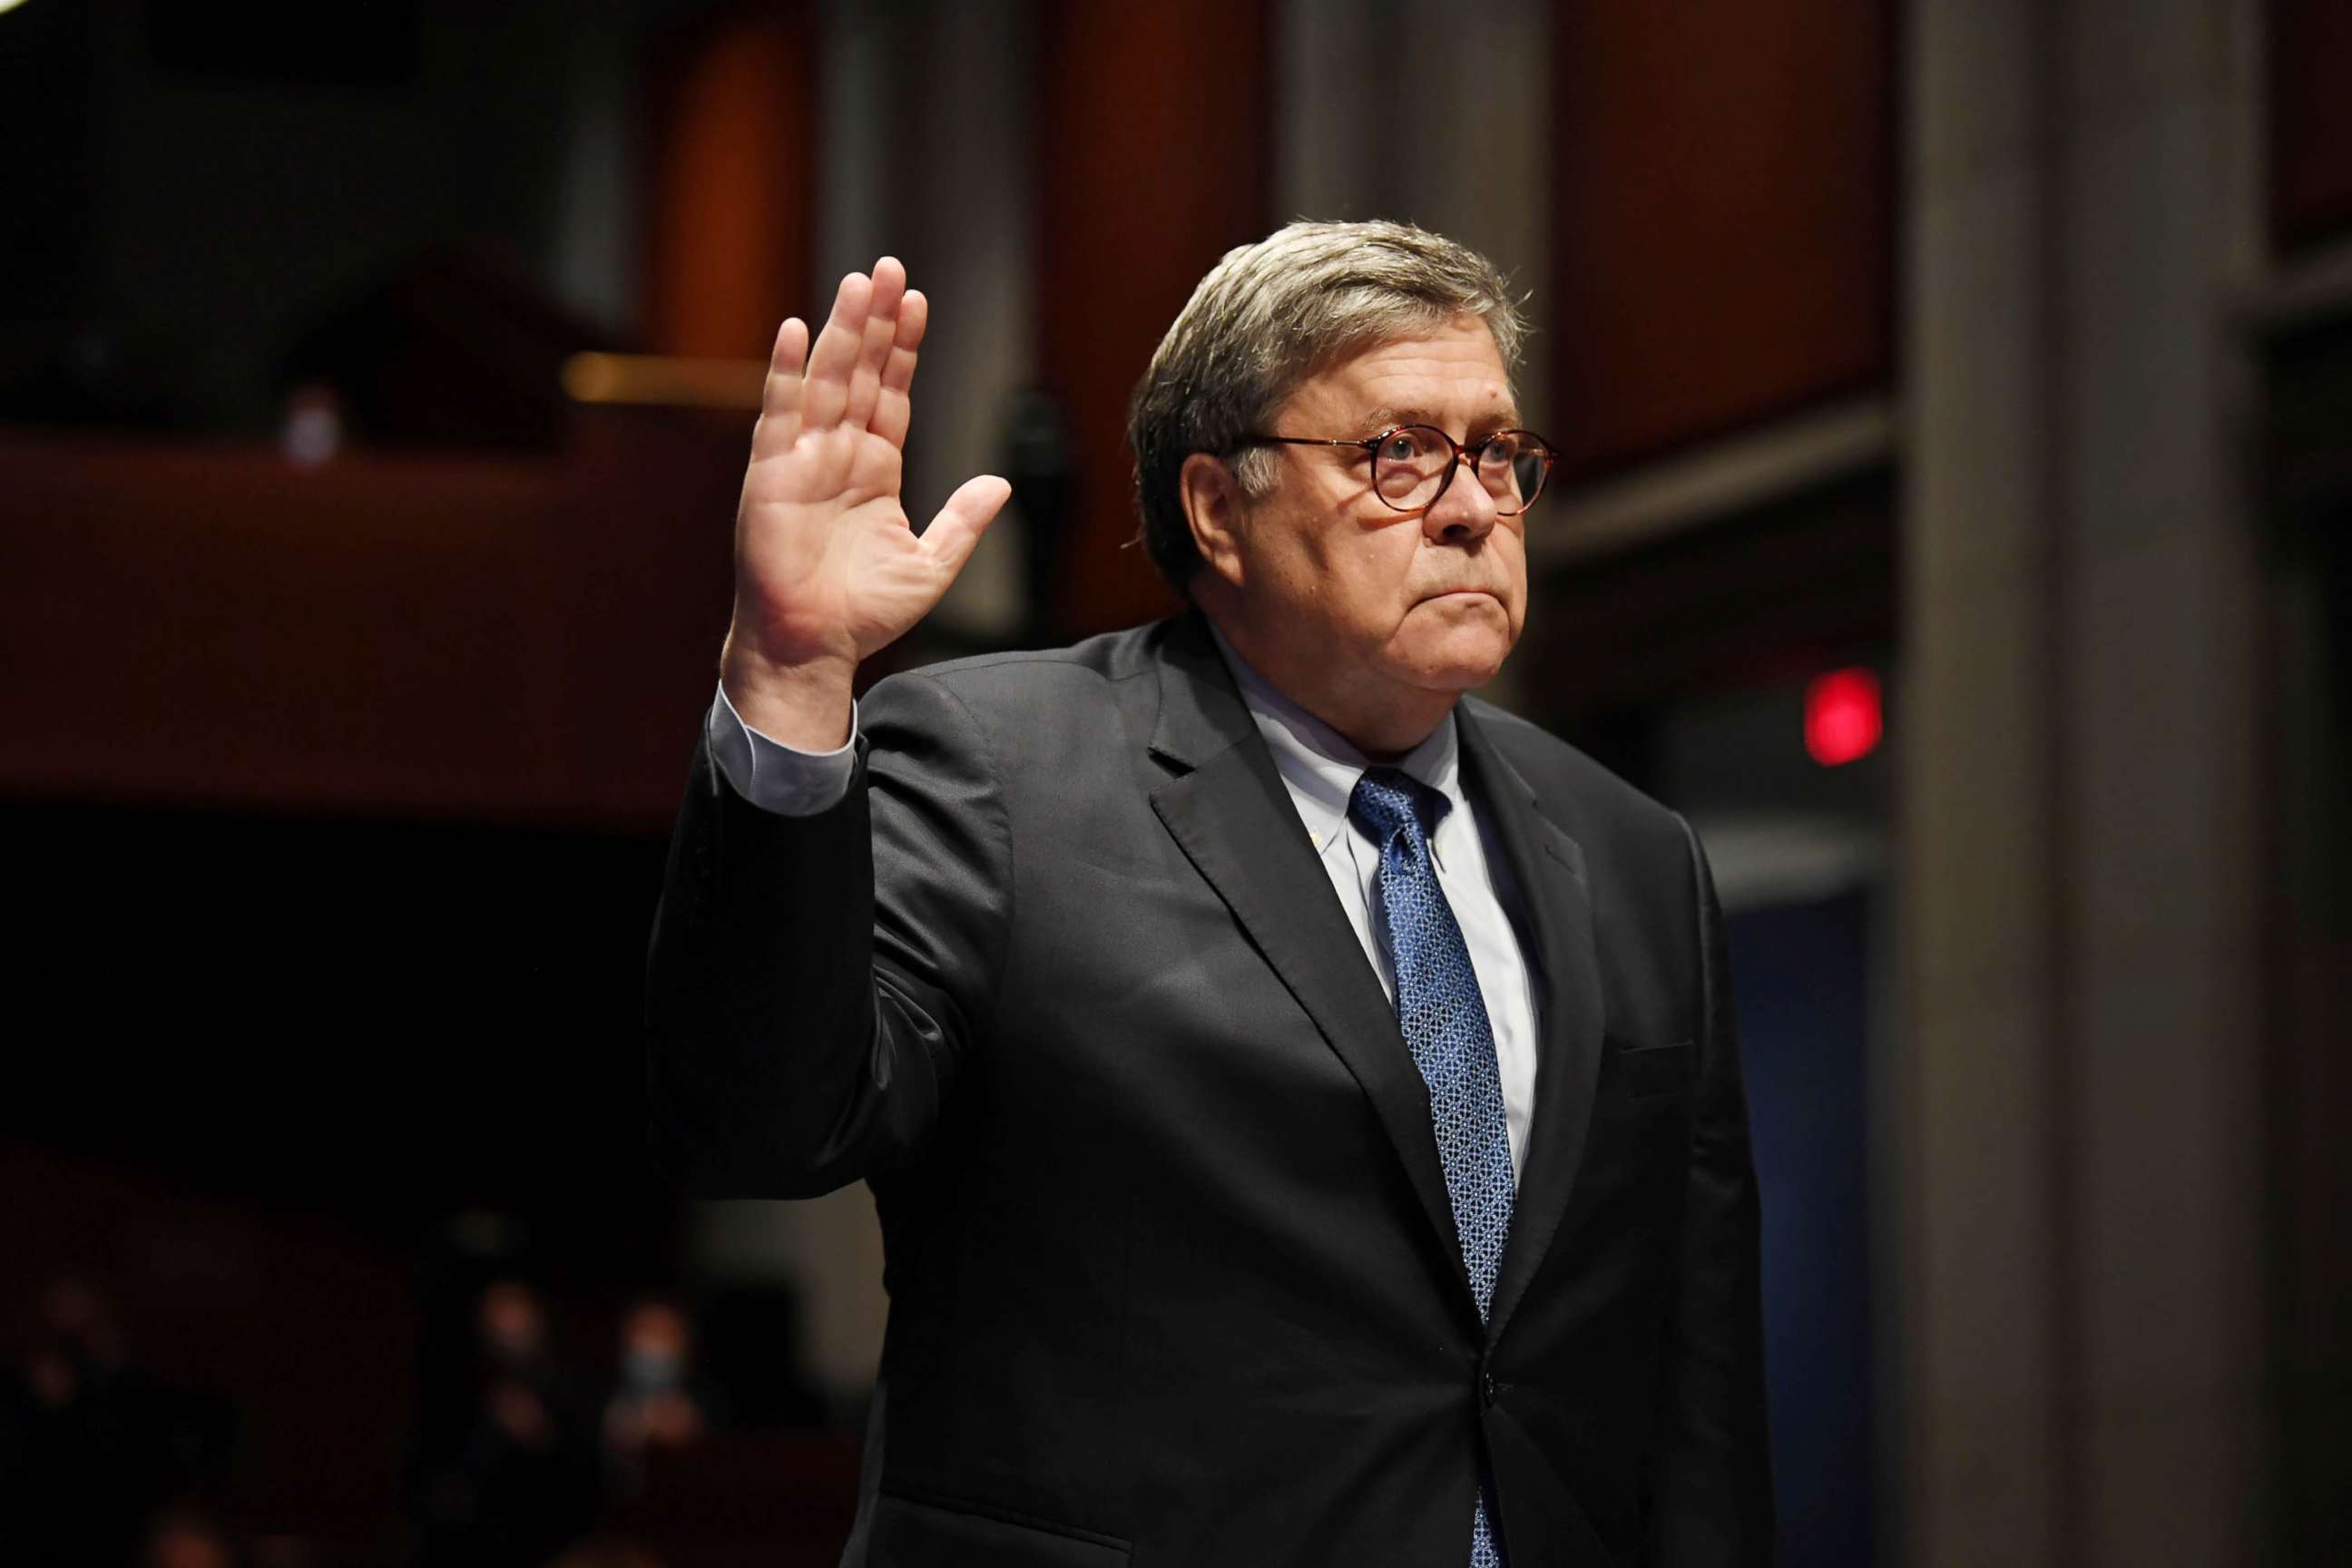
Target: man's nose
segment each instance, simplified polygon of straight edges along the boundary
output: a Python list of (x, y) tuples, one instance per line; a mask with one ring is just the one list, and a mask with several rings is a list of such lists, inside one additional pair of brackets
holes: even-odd
[(1456, 458), (1454, 469), (1440, 498), (1423, 514), (1424, 531), (1433, 542), (1468, 544), (1484, 538), (1496, 524), (1499, 516), (1496, 501), (1477, 476), (1473, 453), (1464, 452)]

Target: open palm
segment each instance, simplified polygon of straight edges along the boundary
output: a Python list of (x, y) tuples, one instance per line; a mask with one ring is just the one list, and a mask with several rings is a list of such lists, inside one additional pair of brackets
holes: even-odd
[(856, 664), (908, 630), (943, 595), (1010, 491), (1003, 479), (985, 475), (962, 485), (919, 537), (900, 504), (904, 444), (911, 416), (909, 389), (929, 310), (923, 294), (908, 289), (903, 266), (886, 256), (868, 275), (853, 273), (842, 280), (830, 318), (811, 350), (804, 323), (791, 318), (779, 330), (737, 519), (735, 612), (726, 656), (726, 679), (739, 707), (761, 700), (761, 688), (811, 676), (845, 690)]

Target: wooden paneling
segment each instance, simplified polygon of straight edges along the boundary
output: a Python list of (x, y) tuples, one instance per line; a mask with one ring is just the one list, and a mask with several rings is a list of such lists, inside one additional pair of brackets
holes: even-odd
[(2352, 6), (2336, 0), (2273, 0), (2269, 44), (2271, 225), (2275, 246), (2286, 252), (2352, 232)]
[(1554, 321), (1557, 429), (1570, 483), (1838, 394), (1887, 384), (1892, 373), (1893, 217), (1892, 6), (1884, 0), (1801, 0), (1761, 8), (1731, 0), (1684, 0), (1663, 5), (1565, 0), (1558, 6), (1554, 166), (1555, 261), (1548, 291)]
[(82, 438), (0, 437), (0, 794), (402, 816), (658, 826), (673, 814), (698, 715), (709, 700), (728, 605), (730, 521), (742, 467), (742, 420), (583, 410), (565, 457), (509, 459), (353, 453), (303, 469), (270, 450)]
[(650, 89), (654, 116), (646, 202), (646, 343), (654, 353), (727, 358), (764, 357), (785, 314), (816, 308), (809, 288), (814, 155), (814, 37), (805, 5), (788, 4), (730, 7), (717, 23), (701, 23), (663, 52)]
[(1049, 0), (1041, 6), (1044, 50), (1038, 151), (1040, 361), (1046, 387), (1060, 402), (1074, 438), (1075, 499), (1055, 598), (1062, 630), (1082, 633), (1136, 623), (1175, 605), (1140, 548), (1120, 549), (1136, 532), (1131, 454), (1123, 437), (1128, 401), (1157, 343), (1199, 279), (1223, 251), (1265, 233), (1266, 0), (1203, 0), (1178, 6)]

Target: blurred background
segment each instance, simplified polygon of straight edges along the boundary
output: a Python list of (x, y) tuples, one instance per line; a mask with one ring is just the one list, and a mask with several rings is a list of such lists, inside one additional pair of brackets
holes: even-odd
[(1495, 697), (1578, 742), (1697, 823), (1726, 896), (1765, 1204), (1769, 1356), (1787, 1563), (2347, 1563), (2352, 1552), (2352, 5), (2323, 0), (1094, 0), (271, 5), (22, 0), (0, 26), (0, 839), (15, 933), (0, 948), (0, 1554), (12, 1562), (246, 1564), (831, 1563), (845, 1533), (884, 1303), (870, 1202), (680, 1204), (644, 1161), (637, 994), (664, 848), (726, 622), (731, 510), (773, 327), (887, 248), (933, 298), (908, 485), (919, 518), (972, 471), (1005, 472), (1016, 496), (951, 596), (888, 665), (1086, 635), (1170, 608), (1132, 537), (1124, 398), (1190, 286), (1223, 250), (1295, 216), (1407, 217), (1486, 248), (1532, 296), (1528, 415), (1567, 455), (1528, 532), (1537, 579), (1528, 637)]

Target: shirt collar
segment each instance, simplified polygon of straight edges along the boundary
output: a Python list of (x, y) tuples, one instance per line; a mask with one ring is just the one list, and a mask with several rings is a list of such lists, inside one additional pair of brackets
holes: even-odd
[[(1212, 622), (1210, 629), (1285, 783), (1318, 856), (1325, 852), (1348, 825), (1348, 809), (1356, 784), (1373, 763), (1334, 729), (1282, 694), (1246, 663)], [(1456, 825), (1469, 821), (1460, 784), (1459, 749), (1454, 716), (1450, 710), (1427, 738), (1391, 765), (1436, 790), (1446, 803), (1431, 841), (1441, 865)]]

